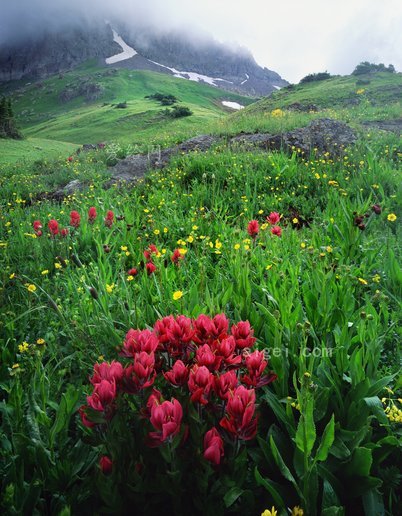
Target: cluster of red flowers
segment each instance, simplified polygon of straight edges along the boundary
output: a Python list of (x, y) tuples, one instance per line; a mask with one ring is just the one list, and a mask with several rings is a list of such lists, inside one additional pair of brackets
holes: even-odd
[[(144, 267), (146, 271), (149, 276), (156, 272), (157, 268), (153, 261), (154, 257), (159, 257), (160, 253), (158, 249), (154, 244), (150, 244), (147, 249), (143, 250), (143, 255), (145, 259)], [(171, 261), (174, 265), (179, 266), (181, 262), (184, 258), (184, 254), (181, 253), (180, 249), (175, 249), (171, 256)], [(137, 268), (131, 268), (127, 271), (127, 275), (131, 276), (135, 276), (139, 273)], [(165, 268), (168, 262), (165, 259)]]
[[(282, 229), (278, 224), (280, 221), (280, 217), (279, 213), (275, 212), (271, 212), (269, 216), (266, 218), (267, 222), (271, 225), (271, 233), (276, 236), (280, 237), (282, 233)], [(260, 228), (258, 220), (251, 220), (248, 224), (247, 230), (249, 235), (254, 239), (256, 239), (260, 231)]]
[[(120, 354), (127, 362), (123, 365), (118, 361), (95, 363), (93, 375), (90, 380), (94, 391), (87, 398), (87, 404), (79, 408), (83, 424), (88, 427), (105, 424), (112, 419), (117, 409), (117, 396), (141, 394), (140, 398), (145, 405), (141, 411), (151, 428), (148, 433), (147, 444), (152, 447), (159, 446), (184, 433), (186, 426), (183, 422), (188, 414), (183, 414), (183, 408), (188, 406), (187, 400), (203, 409), (205, 421), (212, 426), (204, 435), (204, 458), (218, 466), (224, 454), (224, 439), (238, 438), (242, 440), (249, 440), (255, 437), (257, 429), (256, 398), (255, 389), (268, 384), (277, 378), (274, 373), (267, 371), (268, 363), (262, 351), (250, 351), (255, 344), (254, 332), (248, 321), (241, 321), (229, 327), (229, 321), (223, 313), (211, 318), (203, 314), (194, 320), (182, 315), (166, 317), (157, 321), (152, 331), (130, 329), (126, 335)], [(222, 417), (216, 420), (218, 412)]]
[[(52, 219), (48, 221), (47, 227), (49, 231), (52, 238), (54, 238), (58, 235), (62, 237), (66, 237), (69, 232), (68, 228), (60, 229), (58, 220)], [(70, 212), (70, 219), (69, 223), (70, 227), (74, 229), (78, 229), (81, 223), (81, 215), (76, 211), (74, 210)], [(33, 227), (35, 234), (39, 237), (43, 235), (43, 228), (42, 224), (40, 220), (35, 220), (33, 223)], [(95, 207), (90, 207), (88, 211), (88, 223), (93, 224), (97, 217), (97, 212)], [(110, 228), (113, 224), (114, 220), (114, 213), (109, 209), (104, 220), (106, 226)]]

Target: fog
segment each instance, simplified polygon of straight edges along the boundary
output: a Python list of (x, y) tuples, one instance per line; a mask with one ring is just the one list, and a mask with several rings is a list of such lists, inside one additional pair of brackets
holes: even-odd
[(290, 0), (279, 2), (275, 0), (197, 0), (193, 1), (175, 0), (147, 0), (147, 3), (137, 0), (0, 0), (0, 46), (20, 41), (44, 31), (62, 31), (77, 24), (96, 24), (104, 20), (121, 21), (128, 25), (151, 26), (161, 33), (177, 30), (200, 42), (211, 36), (230, 45), (239, 45), (249, 48), (259, 64), (276, 71), (287, 80), (295, 82), (308, 73), (328, 70), (332, 74), (348, 74), (361, 61), (392, 63), (398, 70), (402, 71), (402, 2), (398, 0), (309, 0), (302, 1)]

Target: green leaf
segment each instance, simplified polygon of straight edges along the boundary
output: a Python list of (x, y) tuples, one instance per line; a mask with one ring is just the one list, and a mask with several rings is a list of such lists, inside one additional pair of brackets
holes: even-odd
[(362, 497), (364, 510), (366, 516), (384, 516), (385, 512), (384, 504), (382, 497), (376, 489), (372, 489), (364, 493)]
[(281, 496), (274, 486), (273, 482), (261, 476), (259, 472), (257, 467), (255, 467), (254, 474), (257, 484), (265, 488), (271, 495), (273, 499), (275, 505), (279, 508), (285, 509), (286, 506)]
[(299, 422), (296, 433), (296, 445), (305, 455), (310, 456), (316, 439), (316, 433), (313, 415), (314, 402), (311, 397), (307, 402), (304, 412), (300, 417)]
[(228, 508), (235, 503), (236, 500), (243, 494), (244, 490), (236, 486), (234, 486), (225, 494), (224, 499), (225, 507)]
[(272, 454), (273, 452), (274, 459), (281, 472), (283, 476), (293, 484), (296, 484), (295, 480), (292, 474), (289, 469), (286, 465), (281, 456), (278, 449), (272, 436), (270, 436), (270, 443)]
[(356, 476), (367, 477), (369, 476), (372, 463), (372, 450), (367, 448), (361, 447), (355, 450), (350, 463), (347, 465), (346, 472), (348, 476)]
[(364, 398), (364, 401), (371, 410), (379, 422), (387, 426), (389, 426), (388, 418), (387, 418), (382, 404), (380, 400), (377, 396), (372, 396), (374, 397)]
[(327, 459), (329, 451), (334, 441), (334, 430), (335, 426), (334, 419), (334, 415), (332, 415), (331, 419), (325, 428), (315, 459), (317, 461), (324, 461)]

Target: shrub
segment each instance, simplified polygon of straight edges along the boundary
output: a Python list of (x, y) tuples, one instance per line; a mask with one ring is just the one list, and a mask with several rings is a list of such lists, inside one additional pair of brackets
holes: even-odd
[(190, 116), (194, 113), (186, 106), (173, 106), (171, 110), (167, 110), (165, 111), (168, 116), (172, 118), (177, 118)]
[(354, 75), (360, 75), (378, 72), (384, 72), (395, 73), (395, 67), (391, 64), (387, 67), (382, 63), (378, 64), (370, 63), (367, 61), (359, 63), (351, 74)]
[(310, 74), (306, 76), (300, 80), (300, 84), (301, 84), (318, 81), (326, 80), (332, 77), (331, 76), (328, 72), (319, 72), (321, 73), (316, 73)]

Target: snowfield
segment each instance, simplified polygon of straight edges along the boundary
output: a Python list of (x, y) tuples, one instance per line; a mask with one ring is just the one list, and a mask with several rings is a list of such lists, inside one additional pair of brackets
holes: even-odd
[(222, 101), (222, 103), (223, 105), (232, 109), (237, 110), (244, 109), (244, 106), (236, 102), (226, 101)]
[(133, 48), (126, 44), (122, 38), (118, 34), (114, 29), (112, 29), (113, 35), (113, 40), (124, 50), (120, 53), (105, 59), (106, 64), (113, 64), (124, 60), (129, 59), (138, 54)]
[(249, 75), (246, 73), (245, 72), (246, 79), (241, 82), (240, 85), (242, 85), (246, 83), (249, 79)]

